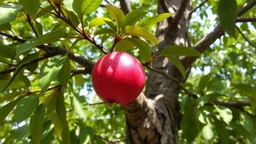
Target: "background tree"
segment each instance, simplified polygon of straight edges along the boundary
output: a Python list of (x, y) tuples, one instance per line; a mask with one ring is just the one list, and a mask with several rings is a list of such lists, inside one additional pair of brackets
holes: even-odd
[[(174, 0), (149, 1), (143, 0), (132, 1), (128, 0), (113, 1), (89, 0), (7, 0), (0, 2), (0, 91), (0, 143), (146, 143), (227, 143), (256, 143), (256, 125), (255, 121), (256, 93), (256, 70), (255, 41), (256, 0), (206, 0), (202, 1)], [(100, 101), (93, 92), (90, 76), (94, 63), (102, 56), (112, 50), (129, 52), (137, 57), (144, 66), (147, 76), (147, 82), (144, 92), (132, 103), (125, 105), (107, 104)]]

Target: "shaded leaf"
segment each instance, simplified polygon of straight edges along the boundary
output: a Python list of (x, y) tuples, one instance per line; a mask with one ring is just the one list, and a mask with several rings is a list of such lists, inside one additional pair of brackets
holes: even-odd
[(235, 38), (236, 38), (235, 23), (236, 23), (237, 15), (237, 4), (236, 0), (220, 0), (218, 6), (218, 14), (220, 22), (221, 25), (224, 30), (231, 36)]
[(126, 26), (125, 29), (125, 34), (129, 35), (136, 36), (143, 38), (146, 40), (148, 40), (156, 44), (158, 43), (158, 39), (152, 34), (150, 33), (145, 29), (141, 27), (135, 26)]
[(42, 133), (42, 127), (44, 120), (44, 116), (45, 108), (44, 104), (40, 104), (35, 111), (31, 117), (30, 123), (30, 127), (32, 140), (35, 144), (40, 144), (41, 137)]
[(199, 52), (195, 49), (187, 47), (179, 46), (171, 46), (164, 48), (162, 52), (162, 55), (167, 56), (171, 56), (169, 55), (174, 56), (200, 56), (201, 53)]
[(40, 6), (40, 0), (28, 0), (30, 1), (26, 0), (19, 0), (20, 4), (22, 4), (24, 8), (29, 15), (35, 16)]
[(184, 78), (186, 77), (186, 73), (185, 69), (183, 65), (179, 59), (173, 56), (167, 56), (170, 61), (176, 66)]
[(108, 5), (109, 6), (106, 6), (107, 11), (109, 12), (110, 16), (112, 16), (118, 24), (118, 28), (119, 28), (123, 25), (124, 19), (124, 14), (122, 10), (116, 7)]
[(68, 57), (66, 57), (64, 61), (62, 66), (58, 75), (58, 79), (61, 84), (64, 85), (69, 82), (71, 71), (71, 67), (70, 62)]
[(0, 25), (0, 29), (1, 31), (6, 30), (11, 30), (11, 26), (10, 23), (5, 23)]
[(69, 144), (70, 142), (70, 134), (67, 120), (66, 111), (65, 102), (64, 95), (62, 91), (59, 91), (57, 96), (56, 103), (56, 111), (60, 121), (63, 127), (62, 131), (61, 132), (61, 139), (64, 144)]
[(15, 117), (17, 122), (19, 123), (28, 118), (35, 110), (39, 103), (39, 97), (36, 93), (32, 94), (28, 96), (20, 101), (19, 102), (17, 105), (15, 113)]
[(2, 108), (1, 106), (0, 113), (0, 123), (3, 121), (12, 110), (23, 97), (20, 97), (15, 100), (11, 102), (10, 102), (4, 106)]
[(215, 127), (216, 132), (218, 136), (222, 142), (224, 144), (229, 144), (229, 139), (230, 133), (226, 128), (225, 122), (224, 124), (223, 122), (218, 120), (219, 119), (215, 119), (214, 121)]
[(149, 17), (145, 19), (140, 22), (139, 23), (138, 25), (145, 28), (146, 27), (147, 27), (153, 24), (157, 24), (156, 23), (166, 19), (167, 18), (168, 18), (173, 15), (170, 13), (163, 13), (156, 16), (150, 17)]
[(12, 21), (16, 18), (16, 16), (18, 13), (23, 7), (22, 5), (9, 3), (7, 4), (0, 5), (0, 25), (11, 22)]

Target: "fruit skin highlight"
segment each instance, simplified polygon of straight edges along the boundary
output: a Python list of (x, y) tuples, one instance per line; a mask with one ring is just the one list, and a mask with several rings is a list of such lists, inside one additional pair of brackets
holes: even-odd
[(133, 56), (127, 53), (123, 52), (112, 52), (107, 54), (98, 60), (94, 66), (92, 72), (92, 84), (94, 89), (97, 94), (103, 101), (107, 102), (112, 103), (112, 102), (120, 104), (127, 104), (135, 100), (139, 95), (142, 91), (145, 84), (146, 76), (143, 67), (139, 61)]

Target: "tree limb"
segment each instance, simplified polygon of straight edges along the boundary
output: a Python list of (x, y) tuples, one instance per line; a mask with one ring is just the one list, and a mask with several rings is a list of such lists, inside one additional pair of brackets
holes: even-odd
[(250, 18), (237, 18), (237, 22), (256, 22), (256, 17), (252, 17)]
[[(82, 56), (76, 54), (67, 50), (67, 49), (60, 47), (48, 45), (41, 45), (39, 46), (36, 47), (45, 51), (47, 52), (45, 53), (49, 53), (49, 52), (53, 55), (63, 55), (67, 53), (68, 53), (69, 58), (74, 61), (81, 65), (81, 66), (86, 67), (91, 70), (92, 70), (92, 68), (94, 64), (94, 63), (86, 59)], [(19, 42), (24, 43), (26, 42), (26, 40), (21, 38), (17, 36), (12, 35), (4, 32), (0, 31), (0, 35), (6, 36), (7, 37), (11, 39)]]
[[(219, 23), (215, 28), (215, 29), (202, 39), (193, 46), (195, 49), (202, 53), (207, 50), (210, 46), (211, 45), (220, 37), (224, 34), (224, 30), (221, 27)], [(238, 17), (240, 16), (249, 10), (254, 6), (256, 5), (256, 0), (252, 0), (252, 1), (248, 3), (248, 4), (238, 11), (237, 15)], [(185, 57), (181, 59), (181, 60), (183, 64), (186, 69), (190, 67), (192, 64), (198, 57)]]
[(189, 0), (182, 0), (180, 6), (178, 10), (174, 16), (172, 20), (172, 23), (171, 28), (173, 29), (177, 29), (178, 27), (178, 25), (186, 9), (189, 2)]
[(131, 13), (131, 9), (130, 0), (119, 0), (121, 8), (121, 9), (124, 13), (125, 14), (129, 13), (130, 11)]

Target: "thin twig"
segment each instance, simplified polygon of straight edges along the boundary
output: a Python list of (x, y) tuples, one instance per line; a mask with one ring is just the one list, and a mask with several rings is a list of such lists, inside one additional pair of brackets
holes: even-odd
[(177, 83), (184, 92), (190, 96), (194, 98), (197, 98), (197, 96), (189, 91), (182, 85), (181, 84), (178, 80), (174, 78), (167, 75), (167, 74), (152, 68), (151, 67), (147, 65), (146, 67), (150, 70), (157, 73), (162, 75), (168, 79)]
[(40, 37), (39, 36), (34, 26), (30, 16), (29, 14), (26, 14), (27, 18), (27, 22), (28, 22), (36, 37)]
[(189, 19), (191, 19), (192, 14), (198, 9), (204, 5), (208, 0), (205, 0), (201, 3), (189, 13)]
[(90, 74), (91, 73), (91, 69), (85, 68), (76, 68), (78, 69), (73, 69), (71, 72), (71, 77), (70, 75), (71, 78), (76, 75), (81, 74)]
[(256, 48), (256, 45), (251, 42), (243, 33), (240, 29), (240, 28), (236, 26), (236, 28), (238, 31), (242, 36), (249, 44), (255, 48)]
[(121, 10), (125, 13), (123, 14), (127, 14), (132, 11), (131, 10), (130, 0), (119, 0), (121, 8)]
[(89, 106), (94, 105), (107, 104), (106, 102), (94, 102), (92, 103), (88, 103)]

